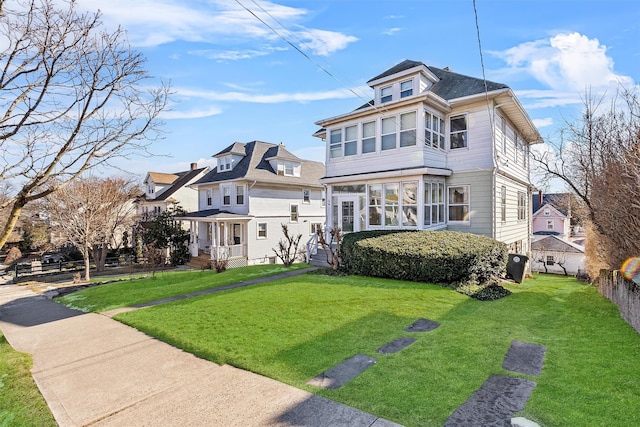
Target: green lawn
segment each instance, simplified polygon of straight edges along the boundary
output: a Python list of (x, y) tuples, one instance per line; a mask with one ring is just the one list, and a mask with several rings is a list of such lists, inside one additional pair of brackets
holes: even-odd
[(30, 370), (32, 363), (30, 355), (14, 351), (0, 331), (0, 426), (4, 427), (15, 426), (53, 426), (57, 425), (42, 396), (33, 380)]
[(231, 269), (221, 273), (210, 270), (196, 271), (198, 270), (157, 272), (154, 278), (139, 279), (127, 281), (122, 281), (96, 286), (55, 299), (72, 308), (87, 312), (98, 312), (166, 298), (193, 292), (217, 287), (285, 272), (294, 269), (307, 268), (308, 264), (299, 263), (287, 268), (282, 265), (273, 264)]
[[(513, 339), (545, 345), (547, 349), (542, 375), (532, 378), (538, 384), (522, 414), (544, 426), (640, 426), (640, 336), (620, 318), (616, 307), (598, 294), (595, 288), (565, 277), (541, 275), (520, 285), (509, 285), (512, 295), (498, 301), (480, 302), (439, 286), (362, 277), (303, 276), (177, 302), (118, 315), (117, 319), (181, 348), (217, 363), (227, 363), (265, 375), (408, 426), (441, 426), (454, 409), (465, 401), (491, 374), (507, 374), (500, 365)], [(337, 390), (324, 390), (305, 385), (309, 379), (358, 352), (371, 355), (379, 361), (358, 378)], [(419, 338), (415, 344), (394, 355), (378, 355), (375, 350), (393, 339), (407, 336)], [(407, 333), (402, 330), (421, 317), (441, 322), (441, 327), (429, 333)]]

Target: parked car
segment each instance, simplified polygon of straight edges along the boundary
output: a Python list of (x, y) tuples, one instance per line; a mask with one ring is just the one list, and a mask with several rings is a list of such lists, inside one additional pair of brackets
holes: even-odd
[(60, 262), (65, 261), (65, 257), (64, 254), (57, 252), (59, 253), (46, 253), (42, 255), (41, 259), (42, 263), (56, 263)]

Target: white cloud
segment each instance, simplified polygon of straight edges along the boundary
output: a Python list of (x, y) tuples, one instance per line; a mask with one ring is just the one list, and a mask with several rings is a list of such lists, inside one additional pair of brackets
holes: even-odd
[(533, 124), (539, 129), (545, 127), (552, 126), (554, 122), (552, 118), (548, 117), (546, 118), (536, 119), (532, 119)]
[(305, 102), (318, 101), (332, 99), (343, 99), (356, 97), (355, 93), (368, 93), (370, 87), (362, 87), (356, 88), (352, 91), (348, 89), (341, 89), (326, 91), (289, 93), (267, 94), (244, 93), (240, 91), (222, 92), (185, 88), (172, 88), (178, 96), (190, 98), (199, 98), (211, 101), (244, 102), (252, 103), (269, 104), (291, 102)]
[(359, 39), (353, 36), (348, 36), (341, 33), (316, 29), (308, 29), (297, 32), (297, 37), (303, 41), (304, 46), (312, 50), (314, 54), (321, 56), (327, 56), (336, 51), (344, 49), (349, 43), (357, 41)]
[(582, 103), (580, 95), (591, 89), (593, 94), (614, 93), (620, 84), (628, 88), (635, 84), (632, 77), (616, 74), (614, 70), (614, 62), (607, 54), (607, 47), (601, 44), (598, 39), (591, 39), (584, 35), (576, 32), (558, 34), (550, 38), (523, 43), (504, 51), (490, 52), (505, 61), (509, 68), (497, 71), (497, 74), (515, 77), (524, 72), (550, 89), (543, 91), (526, 91), (518, 94), (524, 98), (535, 99), (534, 103), (527, 104), (528, 109)]
[(181, 111), (173, 110), (172, 109), (163, 111), (160, 116), (161, 119), (169, 120), (174, 119), (191, 119), (208, 117), (220, 114), (222, 113), (222, 109), (215, 107), (210, 107), (202, 109), (193, 108), (195, 109)]
[(402, 28), (396, 27), (385, 30), (382, 34), (384, 35), (388, 35), (391, 36), (398, 32), (402, 30)]
[(91, 12), (101, 9), (103, 21), (110, 27), (121, 26), (126, 29), (132, 45), (149, 47), (176, 41), (200, 42), (222, 44), (229, 43), (236, 44), (240, 41), (258, 40), (262, 43), (278, 41), (279, 37), (259, 20), (262, 20), (295, 43), (294, 33), (317, 55), (327, 55), (344, 48), (357, 38), (337, 32), (318, 29), (304, 29), (298, 32), (292, 32), (281, 27), (289, 28), (299, 25), (309, 14), (306, 9), (291, 7), (264, 1), (258, 6), (252, 2), (243, 2), (251, 13), (235, 2), (226, 0), (187, 0), (180, 2), (169, 0), (137, 0), (133, 3), (129, 0), (79, 0), (79, 6), (82, 10)]

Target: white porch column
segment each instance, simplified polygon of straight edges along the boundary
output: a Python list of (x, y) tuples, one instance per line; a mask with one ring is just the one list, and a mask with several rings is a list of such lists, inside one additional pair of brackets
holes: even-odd
[(190, 226), (190, 239), (189, 248), (191, 256), (198, 256), (198, 245), (197, 226), (197, 222), (191, 221), (189, 222)]

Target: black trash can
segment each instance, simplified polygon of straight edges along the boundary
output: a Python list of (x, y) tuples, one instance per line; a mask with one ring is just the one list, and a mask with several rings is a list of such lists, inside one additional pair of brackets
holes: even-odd
[(524, 255), (520, 254), (509, 254), (508, 257), (507, 270), (506, 279), (512, 279), (518, 283), (522, 283), (524, 276), (525, 268), (528, 257)]

